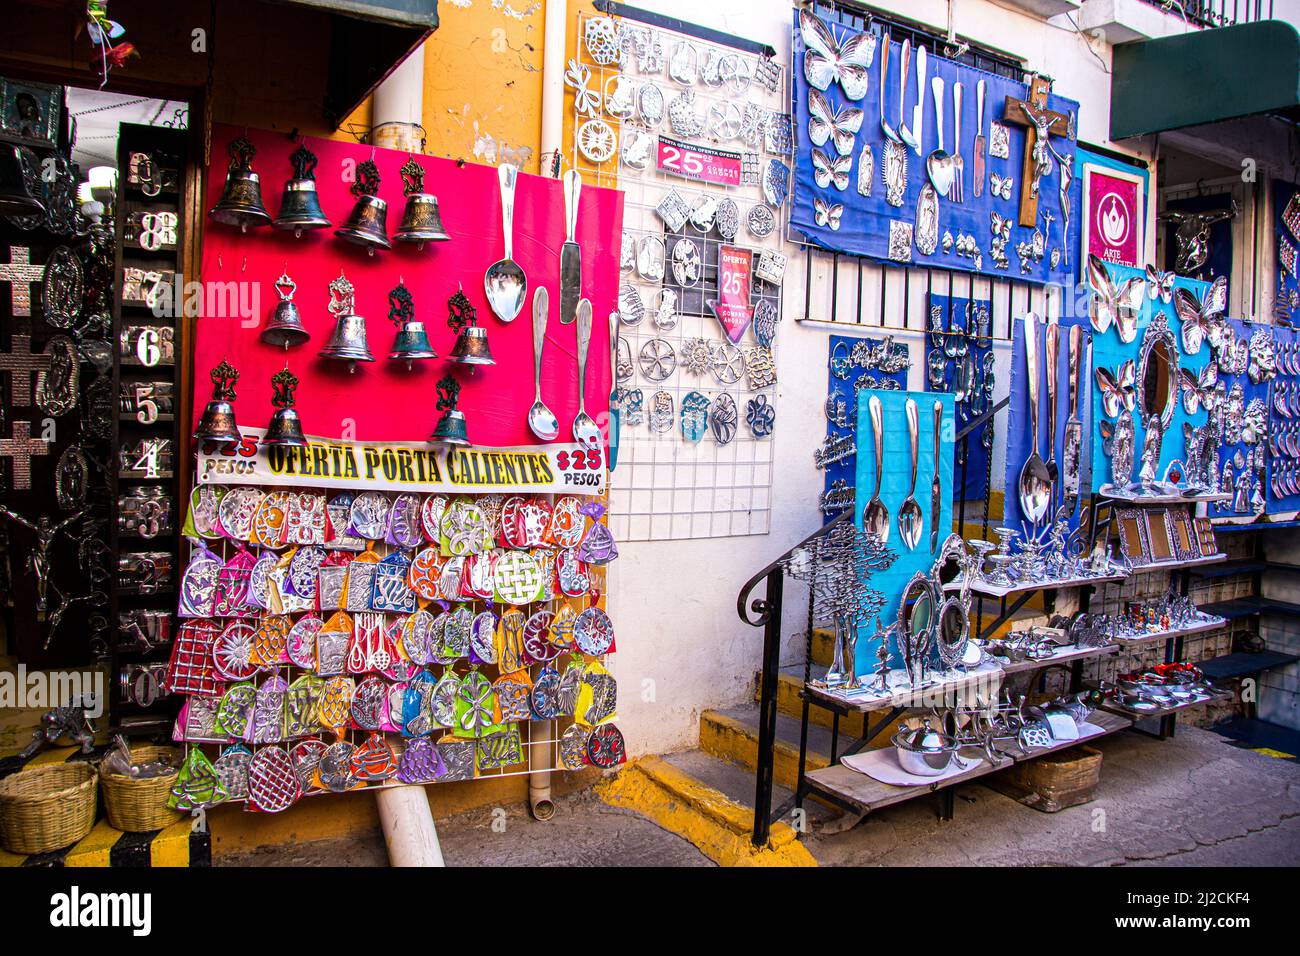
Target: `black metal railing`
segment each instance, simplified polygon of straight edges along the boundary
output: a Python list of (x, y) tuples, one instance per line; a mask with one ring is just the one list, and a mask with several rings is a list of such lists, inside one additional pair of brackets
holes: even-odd
[[(794, 794), (779, 808), (772, 810), (774, 774), (785, 562), (798, 551), (844, 522), (853, 520), (853, 510), (847, 510), (790, 548), (752, 576), (740, 589), (737, 599), (737, 613), (744, 623), (765, 629), (759, 685), (759, 733), (756, 764), (756, 782), (752, 842), (757, 847), (767, 846), (772, 823), (781, 819), (795, 806), (801, 804), (804, 788), (805, 758), (810, 704), (807, 695), (801, 691), (803, 709), (798, 777)], [(999, 412), (1008, 407), (1010, 399), (1004, 397), (985, 412), (971, 419), (954, 437), (959, 448), (969, 443), (983, 424), (991, 425)], [(813, 596), (810, 589), (805, 622), (804, 686), (811, 678), (813, 637), (815, 625)], [(981, 514), (981, 536), (987, 538), (990, 521), (987, 496)], [(960, 500), (956, 517), (959, 528), (964, 524), (966, 501)], [(749, 598), (759, 585), (766, 583), (763, 597)], [(978, 613), (981, 621), (983, 612), (981, 603)], [(987, 458), (991, 469), (992, 455)]]
[(1215, 28), (1274, 19), (1273, 0), (1171, 0), (1144, 0), (1147, 4), (1157, 7), (1176, 16), (1181, 14), (1190, 25), (1206, 28)]

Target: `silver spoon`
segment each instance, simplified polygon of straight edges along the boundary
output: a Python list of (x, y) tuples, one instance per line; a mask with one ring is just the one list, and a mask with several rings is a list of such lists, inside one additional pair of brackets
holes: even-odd
[(901, 507), (898, 517), (899, 530), (903, 541), (908, 550), (915, 549), (921, 538), (923, 519), (922, 511), (914, 496), (918, 464), (918, 446), (919, 432), (918, 407), (914, 400), (908, 398), (905, 408), (910, 442), (911, 460), (911, 483), (908, 495)]
[(1024, 516), (1034, 525), (1039, 524), (1046, 516), (1050, 503), (1051, 484), (1047, 466), (1039, 454), (1039, 396), (1037, 338), (1038, 316), (1030, 311), (1023, 317), (1028, 381), (1028, 395), (1030, 407), (1032, 450), (1022, 469), (1019, 482), (1019, 499)]
[(489, 267), (485, 274), (485, 294), (492, 310), (503, 323), (512, 322), (522, 310), (526, 299), (527, 279), (523, 270), (512, 258), (514, 197), (518, 170), (511, 164), (502, 164), (498, 169), (502, 206), (504, 241), (504, 257)]
[(883, 411), (879, 397), (871, 396), (868, 403), (873, 434), (875, 455), (875, 490), (863, 514), (863, 530), (876, 536), (882, 545), (887, 544), (890, 528), (890, 524), (888, 511), (879, 497), (883, 464)]
[(942, 77), (937, 76), (932, 79), (931, 84), (935, 106), (937, 138), (938, 146), (928, 155), (926, 164), (928, 176), (940, 196), (947, 197), (955, 176), (955, 159), (943, 148), (943, 127), (945, 83)]
[(549, 306), (549, 295), (546, 287), (540, 287), (535, 290), (533, 298), (533, 335), (535, 374), (535, 400), (528, 413), (527, 421), (531, 430), (541, 441), (552, 442), (559, 436), (559, 426), (556, 417), (542, 400), (540, 382), (543, 349), (548, 320)]
[(576, 324), (578, 373), (579, 383), (579, 412), (573, 423), (573, 436), (576, 441), (585, 445), (599, 445), (601, 437), (599, 428), (595, 422), (585, 411), (585, 373), (592, 328), (592, 313), (590, 300), (584, 298), (578, 301)]

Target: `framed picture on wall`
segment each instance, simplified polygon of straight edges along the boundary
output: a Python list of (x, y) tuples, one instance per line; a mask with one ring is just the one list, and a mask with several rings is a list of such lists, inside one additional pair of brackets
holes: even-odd
[(1119, 525), (1119, 534), (1123, 551), (1133, 566), (1143, 566), (1151, 563), (1147, 514), (1143, 509), (1133, 508), (1120, 508), (1115, 510)]
[(1145, 180), (1137, 171), (1131, 172), (1086, 161), (1082, 167), (1082, 211), (1081, 242), (1084, 262), (1089, 254), (1095, 254), (1104, 261), (1121, 265), (1137, 267), (1144, 263), (1145, 243)]
[(63, 90), (62, 86), (17, 81), (0, 76), (0, 139), (42, 146), (56, 146), (58, 142), (63, 102)]

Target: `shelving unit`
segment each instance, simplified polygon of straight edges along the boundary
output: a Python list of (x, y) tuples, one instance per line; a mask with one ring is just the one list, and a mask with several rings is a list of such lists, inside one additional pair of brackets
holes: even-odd
[[(156, 680), (166, 662), (174, 632), (169, 628), (167, 639), (146, 650), (139, 647), (129, 626), (123, 626), (123, 615), (146, 610), (160, 611), (173, 624), (182, 559), (180, 540), (181, 407), (181, 371), (176, 361), (182, 354), (183, 310), (176, 300), (163, 315), (143, 302), (125, 297), (125, 269), (184, 275), (184, 253), (178, 239), (185, 234), (186, 204), (183, 199), (188, 134), (183, 130), (123, 124), (118, 139), (119, 200), (116, 212), (113, 391), (117, 412), (110, 464), (110, 484), (115, 510), (110, 529), (110, 548), (119, 559), (152, 552), (167, 554), (171, 569), (169, 580), (149, 592), (128, 586), (118, 572), (110, 596), (110, 620), (114, 634), (111, 673), (116, 684), (110, 696), (114, 722), (130, 733), (147, 734), (169, 731), (176, 703), (160, 694)], [(122, 501), (137, 489), (157, 486), (169, 504), (169, 529), (151, 538), (123, 529)], [(128, 238), (131, 216), (142, 213), (168, 213), (176, 215), (175, 239), (170, 243)], [(128, 177), (134, 153), (153, 157), (157, 168), (175, 169), (175, 181), (162, 186), (156, 195), (148, 195)], [(149, 438), (170, 443), (170, 466), (159, 460), (131, 460), (130, 451)], [(159, 404), (159, 385), (171, 388), (171, 412)], [(157, 669), (139, 670), (136, 665), (157, 665)], [(128, 699), (128, 683), (135, 700)]]

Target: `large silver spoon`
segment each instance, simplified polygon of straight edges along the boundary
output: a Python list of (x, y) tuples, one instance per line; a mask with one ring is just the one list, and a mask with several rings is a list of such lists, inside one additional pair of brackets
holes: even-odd
[(533, 334), (535, 373), (535, 400), (528, 413), (527, 420), (531, 430), (541, 441), (552, 442), (559, 436), (559, 426), (556, 417), (541, 399), (540, 376), (543, 351), (549, 311), (549, 295), (546, 287), (540, 287), (535, 290), (533, 298)]
[(935, 112), (938, 147), (929, 154), (926, 164), (928, 176), (940, 196), (947, 198), (955, 177), (955, 159), (943, 148), (944, 102), (945, 84), (942, 77), (934, 76), (931, 82), (932, 91), (935, 104)]
[(498, 169), (502, 205), (504, 252), (504, 257), (490, 266), (485, 274), (485, 294), (492, 310), (502, 322), (509, 323), (519, 316), (525, 303), (527, 288), (527, 279), (523, 270), (512, 258), (514, 198), (518, 171), (512, 164), (502, 164)]
[(908, 550), (915, 549), (921, 538), (923, 519), (922, 511), (914, 496), (918, 465), (918, 448), (919, 432), (918, 407), (914, 400), (908, 398), (905, 408), (910, 443), (911, 459), (911, 483), (908, 495), (901, 507), (898, 517), (898, 523), (901, 537)]
[(1037, 347), (1038, 316), (1030, 311), (1023, 318), (1030, 409), (1032, 450), (1022, 469), (1019, 482), (1019, 499), (1024, 516), (1035, 526), (1045, 518), (1050, 506), (1051, 484), (1047, 466), (1039, 454), (1039, 379)]
[(871, 396), (868, 403), (874, 443), (875, 459), (875, 490), (863, 514), (863, 530), (877, 537), (882, 545), (887, 543), (890, 530), (889, 513), (879, 497), (883, 464), (883, 410), (879, 397)]
[(592, 308), (589, 300), (584, 298), (579, 300), (577, 307), (576, 327), (579, 388), (579, 412), (573, 421), (573, 436), (576, 441), (585, 445), (599, 445), (601, 437), (599, 428), (596, 423), (585, 411), (585, 379), (586, 365), (592, 330)]

